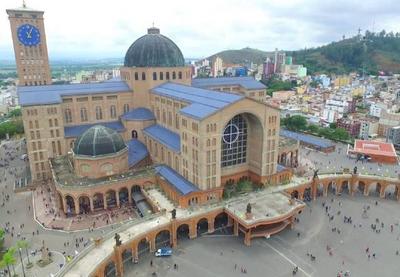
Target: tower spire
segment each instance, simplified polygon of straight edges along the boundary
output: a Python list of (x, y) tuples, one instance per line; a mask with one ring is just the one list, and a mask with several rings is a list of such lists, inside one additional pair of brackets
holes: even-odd
[(23, 1), (22, 7), (25, 8), (26, 8), (26, 1), (24, 0)]

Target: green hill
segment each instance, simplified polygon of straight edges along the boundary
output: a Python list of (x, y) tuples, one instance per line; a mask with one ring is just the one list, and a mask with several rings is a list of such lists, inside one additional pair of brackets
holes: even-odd
[[(400, 73), (400, 33), (393, 34), (393, 32), (387, 33), (383, 31), (379, 33), (374, 33), (367, 31), (364, 36), (357, 36), (328, 44), (320, 47), (295, 51), (286, 51), (287, 55), (293, 56), (293, 62), (297, 64), (302, 64), (307, 67), (310, 74), (317, 73), (334, 73), (339, 74), (354, 71), (362, 72), (363, 68), (367, 73), (375, 74), (379, 71), (384, 71), (396, 73)], [(238, 50), (231, 50), (223, 51), (209, 57), (211, 60), (217, 56), (221, 57), (225, 63), (234, 64), (241, 64), (251, 62), (259, 64), (264, 61), (268, 52), (250, 48), (245, 48)]]
[(222, 51), (211, 56), (207, 58), (211, 60), (212, 60), (217, 56), (218, 56), (223, 59), (224, 63), (233, 64), (242, 64), (250, 62), (260, 64), (264, 62), (266, 58), (267, 52), (260, 50), (247, 47), (239, 50), (228, 50)]

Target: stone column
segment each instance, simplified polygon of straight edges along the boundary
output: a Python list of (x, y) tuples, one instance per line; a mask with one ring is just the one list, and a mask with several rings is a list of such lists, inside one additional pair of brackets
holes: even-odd
[(138, 246), (136, 243), (132, 248), (132, 256), (134, 260), (138, 261), (139, 255), (138, 250), (139, 252), (138, 247)]
[(80, 213), (79, 199), (75, 198), (74, 197), (75, 212), (76, 215), (79, 215)]
[(177, 228), (176, 219), (171, 219), (171, 224), (170, 237), (170, 241), (173, 248), (176, 248), (177, 246)]
[(62, 198), (63, 206), (63, 210), (64, 214), (67, 214), (67, 205), (66, 200), (64, 195)]
[(191, 239), (195, 239), (197, 236), (197, 225), (193, 225), (195, 224), (192, 222), (190, 222), (189, 225), (189, 238)]
[(208, 232), (209, 234), (214, 232), (215, 231), (214, 226), (214, 219), (209, 219), (208, 222)]
[(380, 192), (380, 198), (385, 198), (385, 192), (386, 186), (382, 185), (381, 184), (380, 190), (379, 194)]
[(119, 246), (114, 246), (114, 252), (115, 262), (116, 274), (118, 277), (122, 277), (124, 275), (123, 272), (123, 263), (122, 258), (121, 247)]
[(364, 196), (369, 196), (369, 185), (365, 184), (364, 187), (364, 194), (363, 192)]
[(94, 210), (94, 208), (93, 197), (89, 197), (90, 203), (90, 211), (93, 212)]
[(397, 184), (395, 191), (396, 195), (396, 198), (399, 202), (400, 200), (400, 186), (398, 185)]
[(251, 229), (247, 230), (249, 231), (246, 231), (244, 240), (244, 244), (247, 246), (250, 246), (251, 244)]
[(234, 221), (233, 225), (234, 229), (233, 227), (233, 232), (234, 236), (238, 236), (239, 234), (239, 225), (238, 221)]
[(149, 238), (149, 248), (151, 253), (155, 252), (155, 235), (153, 238)]
[(105, 267), (99, 267), (97, 270), (95, 275), (93, 276), (99, 277), (103, 277), (105, 276), (104, 271), (105, 271)]
[(104, 209), (107, 209), (108, 208), (107, 204), (106, 193), (104, 193), (103, 196), (103, 201)]
[(327, 197), (328, 192), (328, 188), (329, 184), (328, 184), (324, 186), (323, 187), (323, 196), (326, 197)]
[(128, 203), (131, 204), (132, 204), (132, 200), (131, 189), (128, 189)]
[(116, 204), (119, 209), (120, 205), (119, 192), (119, 191), (117, 191), (115, 192), (116, 200)]

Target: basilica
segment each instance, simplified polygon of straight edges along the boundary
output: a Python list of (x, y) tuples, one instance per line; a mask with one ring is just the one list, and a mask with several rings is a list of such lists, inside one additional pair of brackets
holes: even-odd
[[(160, 33), (160, 28), (150, 27), (146, 34), (134, 41), (125, 54), (124, 64), (120, 69), (121, 78), (97, 83), (51, 85), (44, 31), (42, 12), (26, 9), (7, 10), (13, 31), (13, 38), (19, 76), (18, 91), (26, 136), (31, 175), (34, 183), (49, 182), (53, 183), (58, 194), (60, 209), (67, 214), (76, 214), (115, 207), (131, 202), (133, 193), (148, 185), (157, 185), (161, 187), (169, 199), (181, 207), (203, 204), (221, 199), (225, 183), (246, 179), (258, 184), (274, 184), (290, 177), (290, 172), (278, 165), (279, 129), (279, 110), (265, 103), (265, 86), (250, 77), (203, 79), (192, 79), (191, 67), (185, 63), (181, 50), (172, 40)], [(42, 42), (37, 44), (28, 37), (21, 39), (21, 24), (29, 32), (37, 31)]]

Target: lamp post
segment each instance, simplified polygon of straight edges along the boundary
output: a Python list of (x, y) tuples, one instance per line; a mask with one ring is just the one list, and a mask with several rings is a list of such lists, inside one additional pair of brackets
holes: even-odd
[(22, 269), (23, 275), (25, 277), (26, 275), (25, 274), (23, 261), (21, 253), (21, 250), (23, 249), (19, 248), (18, 249), (18, 250), (21, 262)]

